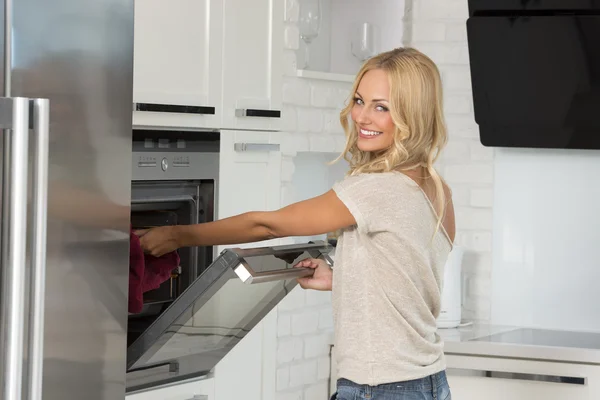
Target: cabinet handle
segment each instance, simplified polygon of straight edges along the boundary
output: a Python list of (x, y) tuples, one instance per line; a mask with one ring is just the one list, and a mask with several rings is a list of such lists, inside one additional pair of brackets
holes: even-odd
[(236, 109), (235, 113), (236, 117), (252, 117), (275, 118), (281, 118), (281, 111), (277, 110), (253, 109)]
[(573, 377), (559, 376), (540, 374), (521, 373), (513, 372), (494, 371), (460, 368), (448, 368), (447, 371), (449, 376), (474, 376), (480, 377), (491, 378), (495, 378), (511, 380), (519, 380), (545, 382), (560, 383), (578, 385), (586, 385), (586, 378), (582, 377)]
[(153, 112), (176, 113), (188, 114), (192, 114), (215, 115), (215, 107), (205, 106), (198, 106), (180, 105), (166, 104), (144, 103), (133, 103), (133, 111)]
[(279, 151), (280, 148), (280, 144), (258, 143), (234, 143), (234, 150), (238, 152), (256, 151), (261, 152), (275, 151)]

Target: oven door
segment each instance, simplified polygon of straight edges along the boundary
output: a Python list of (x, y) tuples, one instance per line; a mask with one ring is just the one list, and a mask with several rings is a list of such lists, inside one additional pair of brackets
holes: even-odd
[(324, 242), (246, 249), (225, 249), (208, 268), (127, 348), (127, 390), (132, 391), (209, 373), (221, 359), (297, 285), (296, 278), (313, 274), (311, 269), (293, 268), (294, 264), (304, 258), (321, 258), (334, 265), (328, 255), (333, 248)]
[[(133, 183), (132, 188), (131, 222), (134, 229), (139, 229), (170, 225), (184, 225), (195, 224), (212, 221), (214, 213), (214, 182), (210, 181), (200, 180), (196, 181), (138, 181)], [(184, 289), (193, 282), (206, 266), (210, 265), (213, 257), (212, 246), (202, 248), (188, 248), (179, 250), (182, 269), (180, 277), (181, 283), (180, 287)]]

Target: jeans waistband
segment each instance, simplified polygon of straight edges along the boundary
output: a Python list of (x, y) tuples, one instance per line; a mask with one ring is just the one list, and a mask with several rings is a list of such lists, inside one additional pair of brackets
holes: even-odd
[(445, 370), (426, 377), (412, 380), (388, 383), (375, 386), (363, 385), (355, 383), (347, 379), (343, 378), (337, 379), (338, 386), (345, 386), (364, 389), (371, 388), (395, 390), (399, 389), (421, 391), (430, 391), (434, 389), (447, 384), (447, 379)]

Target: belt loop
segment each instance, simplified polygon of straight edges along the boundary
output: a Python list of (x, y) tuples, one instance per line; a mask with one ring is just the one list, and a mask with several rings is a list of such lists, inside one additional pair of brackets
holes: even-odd
[(438, 399), (437, 398), (438, 390), (437, 385), (438, 387), (437, 377), (438, 379), (437, 374), (433, 374), (429, 377), (431, 377), (431, 381), (432, 395), (434, 400)]
[(364, 396), (367, 400), (368, 399), (372, 398), (372, 387), (369, 385), (365, 385), (364, 388)]

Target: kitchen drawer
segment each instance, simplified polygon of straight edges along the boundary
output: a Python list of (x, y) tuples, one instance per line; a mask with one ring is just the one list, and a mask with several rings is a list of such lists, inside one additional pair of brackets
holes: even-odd
[(478, 400), (484, 398), (490, 400), (528, 400), (532, 399), (559, 400), (573, 399), (582, 400), (600, 399), (600, 366), (555, 362), (548, 362), (529, 360), (451, 355), (447, 355), (447, 374), (453, 398), (464, 400)]

